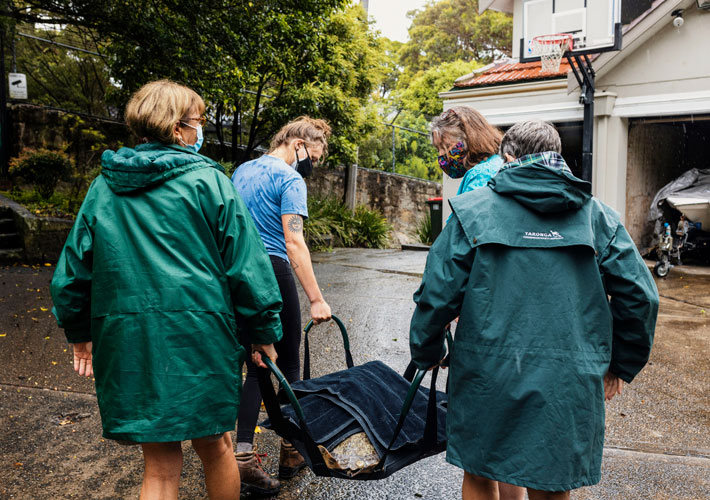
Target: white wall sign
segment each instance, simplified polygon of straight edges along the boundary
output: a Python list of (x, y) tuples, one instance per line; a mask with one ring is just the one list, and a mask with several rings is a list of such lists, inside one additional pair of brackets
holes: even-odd
[(27, 86), (26, 75), (21, 73), (9, 73), (9, 97), (12, 99), (28, 99)]

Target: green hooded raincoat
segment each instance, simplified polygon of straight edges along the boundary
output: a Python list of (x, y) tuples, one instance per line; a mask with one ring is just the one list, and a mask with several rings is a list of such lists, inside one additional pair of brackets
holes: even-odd
[(616, 213), (589, 194), (590, 185), (561, 170), (537, 164), (501, 170), (484, 188), (450, 199), (454, 215), (431, 249), (422, 283), (414, 298), (417, 306), (411, 322), (410, 342), (413, 360), (419, 368), (428, 368), (441, 360), (445, 325), (460, 315), (451, 357), (447, 460), (473, 474), (539, 490), (564, 491), (599, 482), (603, 447), (605, 414), (603, 378), (608, 370), (629, 383), (648, 361), (658, 308), (658, 295), (653, 279)]
[(267, 344), (281, 339), (281, 297), (268, 256), (247, 210), (221, 166), (206, 157), (177, 146), (149, 143), (102, 154), (103, 173), (92, 183), (60, 257), (51, 286), (55, 314), (70, 343), (93, 341), (93, 366), (105, 438), (141, 442), (170, 442), (212, 435), (233, 430), (238, 412), (244, 351), (238, 341), (234, 315), (242, 316), (256, 342)]

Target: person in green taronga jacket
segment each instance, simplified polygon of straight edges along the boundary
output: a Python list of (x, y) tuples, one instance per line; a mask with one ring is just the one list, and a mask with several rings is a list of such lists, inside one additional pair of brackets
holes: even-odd
[(240, 493), (239, 475), (229, 431), (234, 429), (240, 401), (241, 367), (246, 355), (237, 338), (236, 318), (250, 327), (253, 348), (276, 360), (272, 344), (281, 338), (281, 296), (267, 253), (247, 209), (220, 165), (197, 152), (202, 142), (204, 102), (193, 90), (163, 79), (146, 85), (134, 94), (126, 107), (125, 118), (130, 128), (144, 142), (136, 147), (103, 152), (101, 173), (90, 186), (58, 262), (51, 286), (55, 316), (73, 347), (75, 371), (94, 378), (104, 437), (126, 444), (141, 444), (145, 467), (140, 499), (177, 499), (182, 463), (181, 441), (190, 440), (204, 467), (208, 498), (237, 500)]
[(556, 129), (545, 122), (516, 123), (503, 137), (500, 150), (507, 163), (485, 187), (450, 199), (453, 216), (431, 248), (420, 288), (414, 295), (416, 306), (410, 326), (410, 345), (413, 362), (422, 370), (437, 365), (442, 358), (445, 326), (459, 315), (450, 361), (447, 461), (464, 470), (462, 499), (497, 499), (497, 481), (527, 487), (530, 500), (569, 498), (570, 490), (600, 482), (604, 436), (605, 401), (620, 393), (624, 382), (630, 383), (650, 358), (659, 300), (655, 282), (616, 212), (592, 196), (590, 184), (573, 176), (560, 154), (561, 144)]

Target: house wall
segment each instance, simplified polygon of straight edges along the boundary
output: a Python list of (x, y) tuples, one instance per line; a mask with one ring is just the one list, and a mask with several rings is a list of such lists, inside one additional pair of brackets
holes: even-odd
[[(627, 116), (643, 116), (654, 115), (654, 106), (660, 114), (684, 114), (691, 111), (699, 111), (687, 100), (694, 98), (699, 101), (710, 94), (710, 57), (706, 54), (710, 43), (710, 12), (698, 9), (694, 4), (684, 11), (684, 25), (680, 28), (675, 28), (669, 15), (660, 19), (661, 29), (647, 39), (639, 38), (627, 48), (631, 53), (620, 52), (613, 55), (607, 55), (610, 64), (615, 64), (609, 71), (601, 70), (596, 82), (596, 90), (617, 93), (615, 114)], [(663, 107), (668, 101), (675, 102), (676, 110)]]
[[(656, 9), (641, 18), (624, 36), (622, 52), (605, 52), (593, 61), (597, 72), (595, 106), (593, 194), (621, 213), (622, 219), (632, 225), (632, 236), (638, 241), (644, 236), (636, 203), (645, 204), (643, 192), (655, 189), (665, 176), (662, 171), (654, 170), (657, 160), (647, 160), (652, 149), (665, 148), (660, 158), (681, 146), (676, 141), (683, 140), (686, 148), (706, 148), (707, 140), (699, 138), (693, 141), (680, 137), (676, 128), (670, 135), (654, 138), (654, 133), (661, 133), (662, 126), (636, 133), (644, 137), (630, 137), (629, 123), (637, 118), (683, 116), (692, 119), (692, 114), (710, 114), (710, 58), (706, 53), (710, 43), (710, 12), (697, 9), (695, 0), (669, 0), (655, 3)], [(575, 78), (571, 73), (566, 80), (566, 90), (560, 88), (562, 81), (502, 85), (493, 87), (465, 89), (442, 93), (445, 109), (458, 104), (470, 105), (482, 112), (492, 124), (505, 125), (528, 119), (541, 119), (553, 122), (582, 120), (583, 108), (579, 103), (579, 89)], [(519, 57), (517, 44), (522, 34), (522, 0), (516, 0), (514, 11), (514, 57)], [(675, 29), (669, 12), (675, 8), (685, 8), (683, 26)], [(459, 182), (444, 177), (444, 198), (455, 194)], [(695, 162), (686, 160), (682, 171), (693, 167)], [(449, 214), (448, 204), (444, 202), (444, 218)], [(698, 158), (697, 154), (685, 158)]]

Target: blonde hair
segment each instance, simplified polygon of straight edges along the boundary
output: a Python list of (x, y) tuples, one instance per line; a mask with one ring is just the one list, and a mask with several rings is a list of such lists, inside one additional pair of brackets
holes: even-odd
[(499, 129), (489, 124), (485, 118), (476, 110), (467, 106), (458, 106), (450, 109), (433, 119), (431, 125), (432, 141), (436, 147), (445, 137), (464, 143), (467, 153), (464, 159), (464, 166), (468, 169), (474, 166), (488, 157), (497, 153), (500, 145), (503, 134)]
[(301, 116), (290, 122), (281, 128), (273, 137), (270, 144), (270, 152), (294, 139), (301, 139), (305, 141), (307, 145), (319, 144), (322, 146), (324, 156), (327, 152), (328, 140), (331, 134), (331, 128), (325, 120), (321, 119), (314, 119), (307, 116)]
[(168, 80), (158, 80), (146, 84), (133, 94), (125, 109), (125, 119), (130, 129), (140, 138), (146, 138), (159, 141), (166, 144), (176, 143), (177, 141), (173, 132), (176, 124), (181, 120), (187, 118), (188, 113), (195, 108), (200, 115), (204, 114), (205, 106), (203, 99), (192, 89)]

